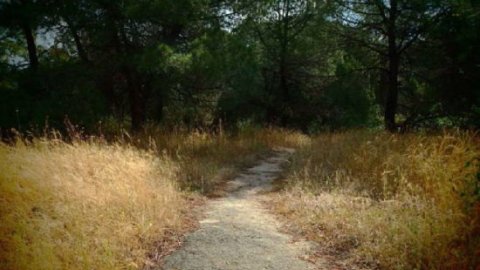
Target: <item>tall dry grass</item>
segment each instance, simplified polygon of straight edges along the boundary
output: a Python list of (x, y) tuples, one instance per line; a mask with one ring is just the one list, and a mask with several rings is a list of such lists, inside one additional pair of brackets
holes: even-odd
[(66, 143), (53, 136), (48, 139), (37, 139), (29, 143), (19, 142), (15, 145), (0, 144), (0, 269), (139, 269), (149, 262), (148, 255), (164, 237), (183, 231), (189, 210), (186, 198), (193, 193), (208, 194), (237, 170), (247, 165), (274, 146), (300, 145), (307, 138), (297, 133), (273, 129), (253, 129), (235, 134), (175, 131), (165, 132), (158, 128), (152, 127), (144, 133), (131, 137), (126, 133), (109, 143), (101, 140), (89, 140), (72, 130), (70, 143)]
[(153, 149), (159, 154), (166, 154), (176, 162), (180, 168), (180, 174), (178, 180), (181, 188), (185, 190), (198, 191), (204, 194), (208, 194), (215, 190), (218, 185), (233, 175), (239, 170), (250, 165), (274, 148), (279, 146), (290, 147), (298, 147), (308, 141), (308, 137), (298, 132), (274, 128), (258, 128), (250, 127), (235, 133), (192, 131), (177, 130), (173, 131), (164, 131), (161, 127), (152, 126), (147, 128), (144, 134), (136, 137), (133, 143), (142, 148)]
[(352, 131), (347, 133), (324, 135), (313, 138), (311, 144), (300, 149), (293, 159), (286, 178), (287, 189), (276, 197), (275, 209), (289, 218), (306, 235), (328, 247), (329, 252), (347, 257), (349, 261), (369, 268), (392, 269), (476, 269), (480, 264), (480, 149), (478, 137), (474, 134), (457, 132), (438, 135), (396, 135), (359, 131)]
[(159, 240), (169, 230), (176, 231), (182, 224), (182, 212), (185, 207), (184, 200), (174, 183), (179, 167), (168, 157), (157, 157), (149, 153), (124, 145), (109, 145), (91, 142), (77, 142), (70, 144), (57, 141), (38, 140), (28, 145), (19, 142), (16, 146), (0, 145), (0, 269), (138, 269), (145, 263), (148, 251), (152, 248), (154, 241)]

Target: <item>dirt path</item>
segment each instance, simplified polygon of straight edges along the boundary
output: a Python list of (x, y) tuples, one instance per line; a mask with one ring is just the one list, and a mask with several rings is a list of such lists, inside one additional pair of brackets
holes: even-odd
[(226, 197), (212, 201), (207, 204), (205, 218), (200, 221), (200, 229), (186, 236), (185, 242), (181, 248), (165, 258), (164, 270), (217, 270), (236, 269), (255, 270), (259, 269), (294, 270), (317, 269), (313, 264), (299, 258), (306, 255), (312, 245), (306, 242), (294, 242), (290, 236), (280, 232), (278, 221), (262, 207), (260, 200), (262, 191), (269, 191), (273, 181), (281, 171), (281, 165), (292, 151), (288, 149), (279, 149), (269, 158), (252, 167), (229, 183), (229, 192)]

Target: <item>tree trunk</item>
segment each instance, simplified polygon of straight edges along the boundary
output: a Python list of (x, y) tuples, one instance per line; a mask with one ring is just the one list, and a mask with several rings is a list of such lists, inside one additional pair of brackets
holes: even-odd
[(141, 131), (145, 123), (146, 119), (146, 102), (143, 91), (142, 87), (137, 74), (130, 69), (127, 69), (125, 73), (127, 84), (130, 106), (131, 126), (131, 130), (135, 133)]
[(39, 64), (36, 47), (35, 41), (31, 27), (26, 23), (22, 23), (22, 30), (25, 36), (27, 44), (27, 47), (29, 59), (29, 65), (32, 70), (36, 70), (37, 69)]
[(81, 40), (76, 28), (73, 25), (70, 21), (66, 20), (68, 27), (71, 33), (75, 43), (79, 58), (84, 62), (86, 63), (90, 63), (89, 58), (88, 60), (88, 55), (86, 51), (81, 42)]
[(398, 103), (398, 69), (399, 61), (398, 56), (392, 56), (389, 60), (389, 72), (388, 89), (385, 102), (385, 128), (389, 131), (394, 132), (397, 128), (396, 119), (396, 115)]
[(398, 103), (398, 78), (400, 59), (398, 50), (397, 46), (396, 27), (397, 12), (398, 12), (397, 0), (390, 0), (389, 18), (388, 25), (388, 67), (389, 71), (387, 91), (385, 101), (385, 113), (384, 117), (385, 123), (385, 127), (388, 131), (395, 132), (397, 128), (396, 121), (396, 115)]
[(288, 122), (288, 113), (290, 98), (288, 86), (288, 81), (285, 61), (282, 56), (282, 60), (280, 66), (280, 81), (281, 99), (281, 124), (282, 126), (286, 126)]
[(99, 72), (96, 78), (96, 87), (101, 90), (101, 91), (103, 95), (106, 99), (107, 105), (110, 112), (112, 114), (115, 116), (119, 116), (118, 108), (119, 109), (118, 103), (116, 99), (114, 88), (114, 74), (109, 72)]
[(289, 46), (289, 23), (290, 1), (286, 0), (284, 3), (284, 15), (282, 28), (281, 35), (280, 62), (279, 73), (280, 78), (281, 104), (281, 125), (286, 126), (288, 122), (288, 117), (289, 103), (291, 102), (288, 84), (287, 63), (287, 57)]

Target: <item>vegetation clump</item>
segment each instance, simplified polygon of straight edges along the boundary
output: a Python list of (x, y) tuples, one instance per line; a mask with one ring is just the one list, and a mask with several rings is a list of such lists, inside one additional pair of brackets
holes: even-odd
[(138, 150), (129, 146), (116, 144), (108, 145), (96, 142), (77, 142), (69, 144), (60, 141), (36, 140), (30, 144), (18, 143), (14, 146), (0, 144), (0, 202), (1, 238), (0, 269), (106, 269), (135, 268), (145, 262), (147, 252), (156, 240), (161, 239), (168, 230), (178, 230), (182, 225), (182, 213), (186, 206), (184, 198), (176, 187), (175, 179), (179, 168), (172, 160), (166, 157), (159, 158), (147, 152)]
[(54, 137), (35, 139), (30, 142), (20, 140), (15, 144), (0, 144), (0, 256), (0, 269), (138, 269), (150, 263), (149, 255), (157, 245), (161, 249), (166, 247), (163, 238), (178, 236), (190, 225), (191, 214), (189, 202), (201, 195), (210, 195), (237, 170), (245, 166), (276, 145), (296, 145), (306, 141), (306, 137), (295, 132), (271, 129), (243, 131), (235, 135), (200, 132), (182, 132), (168, 133), (152, 128), (149, 135), (139, 135), (130, 139), (120, 138), (111, 144), (99, 139), (81, 140), (75, 139), (69, 143)]
[(312, 138), (311, 144), (300, 149), (294, 156), (286, 178), (286, 189), (276, 199), (275, 210), (285, 216), (310, 238), (326, 246), (325, 252), (335, 254), (347, 254), (350, 262), (355, 262), (382, 269), (470, 269), (478, 267), (480, 217), (479, 182), (480, 150), (476, 134), (456, 132), (433, 135), (412, 134), (400, 135), (360, 131), (342, 133), (326, 134)]

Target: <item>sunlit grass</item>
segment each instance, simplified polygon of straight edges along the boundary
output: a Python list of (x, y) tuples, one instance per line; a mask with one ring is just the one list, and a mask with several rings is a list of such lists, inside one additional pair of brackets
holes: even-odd
[(148, 153), (126, 146), (81, 142), (70, 144), (52, 141), (39, 140), (29, 145), (19, 143), (15, 146), (0, 145), (0, 221), (1, 246), (0, 269), (107, 269), (136, 268), (144, 263), (148, 250), (155, 240), (161, 239), (166, 230), (176, 230), (181, 224), (180, 212), (185, 206), (184, 200), (175, 187), (174, 181), (179, 167), (166, 157), (158, 158)]
[(308, 137), (298, 132), (269, 128), (251, 128), (232, 134), (220, 132), (215, 133), (198, 131), (189, 132), (183, 131), (164, 132), (160, 127), (150, 127), (140, 138), (138, 145), (143, 148), (156, 149), (156, 153), (169, 155), (181, 167), (178, 181), (182, 189), (197, 191), (206, 194), (214, 190), (217, 185), (232, 176), (238, 170), (252, 164), (260, 157), (275, 147), (298, 147), (308, 142)]
[(289, 172), (286, 177), (287, 189), (276, 197), (275, 209), (285, 216), (310, 238), (320, 242), (335, 254), (348, 254), (349, 261), (383, 269), (474, 269), (479, 265), (480, 239), (480, 225), (479, 140), (474, 134), (462, 133), (448, 133), (441, 135), (396, 135), (356, 131), (341, 134), (321, 135), (313, 139), (310, 145), (299, 150), (293, 159)]
[(118, 137), (109, 143), (99, 139), (88, 139), (78, 134), (73, 134), (73, 142), (65, 143), (54, 133), (28, 143), (20, 141), (16, 144), (0, 144), (0, 269), (141, 269), (149, 260), (149, 254), (156, 249), (162, 250), (162, 238), (181, 233), (188, 222), (187, 217), (191, 211), (186, 198), (195, 194), (208, 194), (242, 167), (248, 165), (274, 146), (299, 145), (306, 137), (297, 133), (272, 129), (244, 131), (234, 135), (230, 134), (199, 132), (164, 132), (158, 128), (153, 127), (144, 134), (131, 137), (127, 134)]

